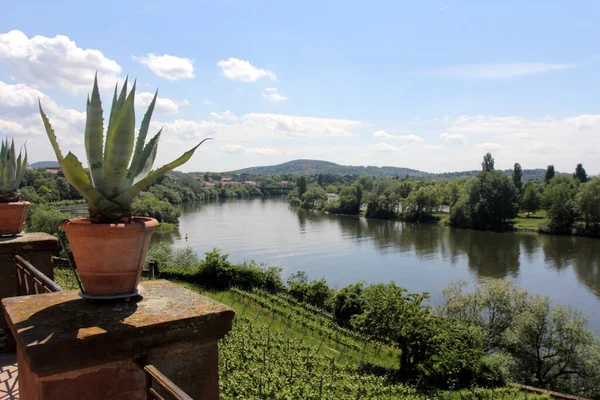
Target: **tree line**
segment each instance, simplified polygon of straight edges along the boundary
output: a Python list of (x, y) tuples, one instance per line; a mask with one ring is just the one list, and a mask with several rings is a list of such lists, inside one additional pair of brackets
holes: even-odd
[(338, 177), (336, 184), (325, 184), (320, 176), (312, 177), (301, 176), (296, 181), (296, 189), (289, 194), (290, 202), (295, 206), (343, 214), (358, 215), (362, 213), (368, 218), (382, 218), (424, 222), (438, 219), (441, 211), (449, 214), (449, 225), (462, 228), (501, 230), (511, 229), (510, 222), (522, 211), (528, 218), (542, 209), (547, 217), (547, 223), (540, 227), (541, 231), (552, 233), (572, 233), (596, 236), (600, 233), (600, 178), (588, 176), (582, 164), (577, 165), (572, 175), (556, 174), (553, 164), (548, 166), (543, 180), (523, 181), (523, 171), (520, 163), (515, 163), (511, 176), (495, 169), (495, 160), (489, 152), (483, 158), (480, 172), (472, 177), (448, 179), (422, 179), (411, 177), (384, 177), (374, 178), (364, 174), (347, 183), (343, 177)]

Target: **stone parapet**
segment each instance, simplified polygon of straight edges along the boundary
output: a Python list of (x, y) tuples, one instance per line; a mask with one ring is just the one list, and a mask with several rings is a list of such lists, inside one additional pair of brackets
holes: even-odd
[(146, 399), (146, 382), (144, 372), (133, 361), (143, 356), (189, 395), (196, 399), (218, 399), (218, 342), (231, 328), (234, 311), (228, 307), (168, 281), (158, 280), (143, 283), (144, 290), (139, 298), (126, 303), (90, 303), (78, 297), (77, 290), (40, 295), (8, 298), (1, 301), (12, 332), (16, 339), (19, 368), (19, 384), (21, 400), (87, 399)]
[[(54, 236), (44, 233), (26, 233), (11, 237), (0, 237), (0, 300), (4, 298), (17, 296), (17, 278), (14, 255), (19, 255), (27, 260), (50, 279), (53, 279), (53, 272), (52, 253), (57, 247), (58, 240)], [(0, 314), (0, 329), (8, 327), (4, 319)]]

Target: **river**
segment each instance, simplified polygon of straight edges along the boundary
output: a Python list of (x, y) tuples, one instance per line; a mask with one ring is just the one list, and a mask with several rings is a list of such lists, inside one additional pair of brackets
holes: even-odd
[(543, 235), (535, 233), (498, 233), (456, 229), (441, 226), (333, 215), (290, 207), (284, 198), (257, 198), (194, 204), (183, 206), (178, 233), (158, 236), (152, 239), (172, 243), (175, 248), (191, 246), (199, 255), (217, 246), (230, 255), (230, 260), (236, 262), (250, 260), (282, 267), (284, 279), (290, 274), (303, 269), (311, 279), (325, 278), (330, 286), (339, 288), (355, 282), (382, 283), (393, 281), (413, 292), (430, 292), (433, 305), (439, 301), (443, 287), (453, 281), (464, 280), (472, 284), (483, 277), (512, 279), (521, 287), (533, 293), (548, 295), (555, 304), (567, 304), (585, 311), (590, 317), (589, 327), (600, 336), (600, 240), (578, 237)]

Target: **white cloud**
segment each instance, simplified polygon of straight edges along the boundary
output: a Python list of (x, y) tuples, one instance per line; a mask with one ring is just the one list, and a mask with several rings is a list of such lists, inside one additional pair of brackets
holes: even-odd
[(447, 132), (440, 134), (440, 139), (443, 141), (452, 142), (464, 145), (468, 144), (468, 138), (466, 135), (460, 134), (451, 134)]
[(274, 80), (276, 76), (273, 72), (255, 67), (248, 61), (242, 60), (235, 58), (230, 58), (227, 60), (220, 60), (217, 64), (222, 70), (224, 76), (229, 79), (245, 82), (253, 82), (262, 77), (268, 77)]
[(478, 145), (473, 146), (471, 150), (461, 149), (461, 160), (470, 159), (476, 159), (480, 152), (494, 150), (493, 154), (497, 165), (501, 168), (509, 168), (516, 162), (520, 162), (524, 168), (533, 168), (544, 167), (549, 164), (554, 164), (558, 171), (571, 171), (577, 163), (581, 162), (590, 171), (600, 172), (600, 165), (597, 160), (600, 159), (600, 137), (597, 133), (600, 129), (600, 115), (582, 115), (560, 119), (556, 119), (549, 116), (537, 119), (529, 119), (517, 116), (486, 116), (478, 115), (474, 116), (446, 117), (447, 130), (451, 134), (468, 134), (471, 139), (477, 139)]
[(482, 64), (469, 64), (443, 67), (436, 69), (425, 71), (425, 74), (439, 77), (461, 79), (488, 80), (508, 79), (521, 76), (537, 74), (574, 68), (577, 66), (573, 64), (559, 64), (536, 62), (518, 62), (514, 63)]
[(212, 117), (218, 119), (218, 120), (233, 121), (237, 120), (237, 118), (230, 110), (226, 110), (226, 111), (220, 113), (212, 112), (210, 114)]
[(277, 156), (282, 154), (278, 149), (272, 148), (251, 148), (236, 144), (231, 144), (233, 145), (228, 145), (222, 146), (222, 150), (228, 153), (243, 154), (253, 154), (269, 156)]
[(65, 91), (75, 94), (87, 93), (90, 89), (95, 73), (98, 73), (100, 83), (104, 82), (113, 84), (118, 79), (121, 69), (117, 62), (106, 57), (99, 50), (91, 49), (82, 49), (66, 36), (58, 35), (53, 38), (38, 35), (30, 39), (22, 31), (14, 30), (4, 34), (0, 34), (0, 58), (9, 74), (16, 79), (34, 88), (40, 88), (57, 87)]
[(415, 144), (422, 144), (425, 140), (421, 137), (413, 134), (405, 135), (394, 135), (382, 130), (377, 131), (373, 132), (372, 136), (378, 138), (388, 139), (395, 140), (399, 142), (404, 145)]
[(13, 121), (9, 121), (0, 119), (0, 137), (24, 137), (24, 139), (27, 139), (29, 135), (39, 135), (40, 131), (37, 127), (31, 126), (25, 126), (19, 123)]
[(314, 138), (321, 137), (349, 137), (355, 135), (350, 131), (363, 125), (360, 121), (336, 119), (296, 116), (280, 114), (251, 113), (244, 115), (243, 120), (248, 127), (257, 127), (276, 132), (281, 136), (294, 137)]
[(393, 152), (401, 149), (397, 147), (383, 142), (381, 142), (373, 145), (369, 146), (369, 149), (378, 152)]
[[(179, 111), (179, 105), (189, 105), (189, 101), (185, 99), (181, 101), (177, 101), (159, 96), (157, 99), (155, 107), (155, 113), (160, 114), (177, 114)], [(150, 104), (155, 94), (148, 92), (142, 92), (140, 93), (136, 93), (135, 100), (136, 98), (136, 107), (140, 107), (147, 108)]]
[(209, 99), (206, 98), (203, 100), (203, 104), (208, 105), (214, 105), (215, 103)]
[(486, 150), (495, 150), (499, 149), (503, 147), (501, 144), (497, 143), (489, 142), (485, 142), (487, 143), (482, 143), (477, 145), (478, 148)]
[(157, 131), (162, 127), (165, 134), (161, 140), (171, 141), (198, 142), (207, 137), (211, 137), (217, 135), (220, 129), (224, 128), (224, 124), (211, 121), (191, 121), (179, 119), (173, 121), (164, 123), (160, 122), (151, 122), (151, 130)]
[(262, 93), (262, 97), (268, 100), (269, 101), (276, 103), (283, 102), (287, 100), (287, 97), (284, 96), (279, 93), (277, 88), (266, 88), (264, 92)]
[(131, 58), (145, 65), (158, 76), (170, 80), (189, 79), (195, 77), (194, 73), (193, 60), (186, 58), (182, 58), (166, 54), (159, 56), (149, 52), (147, 55), (139, 57), (133, 56)]

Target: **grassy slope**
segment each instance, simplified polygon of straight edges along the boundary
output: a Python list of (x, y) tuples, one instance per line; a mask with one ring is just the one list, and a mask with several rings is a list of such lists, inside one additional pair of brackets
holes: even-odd
[[(416, 392), (407, 386), (390, 382), (385, 378), (362, 373), (356, 368), (362, 360), (386, 368), (397, 367), (398, 357), (393, 349), (380, 349), (376, 346), (366, 346), (365, 351), (352, 349), (335, 341), (331, 341), (319, 332), (290, 321), (231, 291), (211, 292), (186, 282), (175, 282), (236, 309), (236, 320), (233, 330), (220, 345), (220, 374), (221, 396), (224, 400), (240, 398), (251, 399), (410, 399), (418, 400), (433, 399), (467, 400), (474, 399), (536, 399), (549, 398), (507, 388), (493, 389), (474, 389), (455, 391), (441, 391), (425, 394)], [(77, 289), (77, 283), (71, 269), (55, 268), (55, 281), (65, 289)]]

